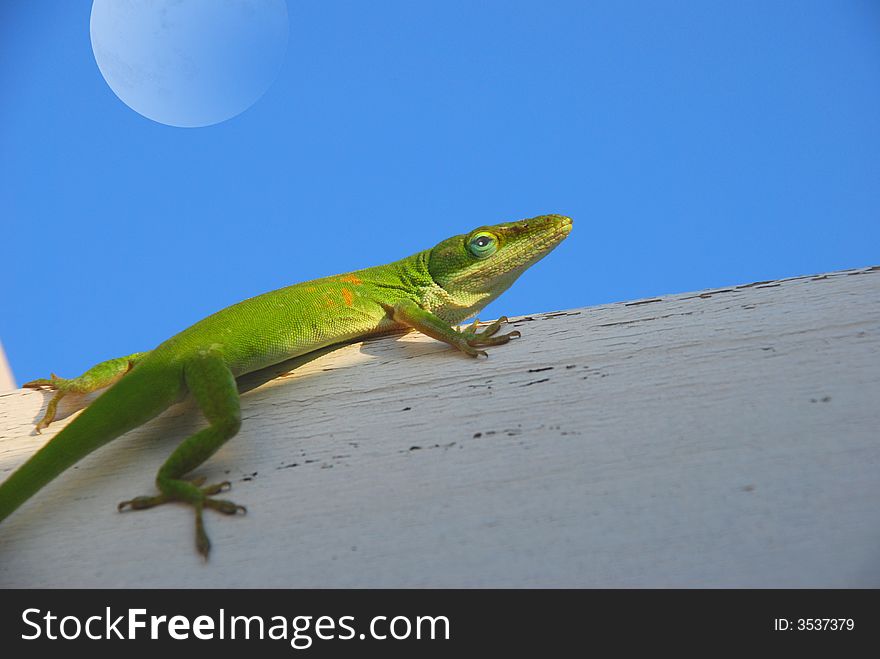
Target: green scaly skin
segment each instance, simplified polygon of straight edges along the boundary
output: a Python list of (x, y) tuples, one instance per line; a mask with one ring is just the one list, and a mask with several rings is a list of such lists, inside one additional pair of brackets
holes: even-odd
[(205, 486), (201, 480), (184, 480), (184, 476), (204, 462), (240, 429), (241, 417), (236, 377), (335, 344), (340, 344), (382, 333), (410, 328), (449, 344), (472, 357), (487, 356), (481, 347), (505, 344), (520, 332), (497, 333), (507, 319), (502, 317), (480, 332), (476, 322), (463, 331), (453, 327), (475, 314), (509, 287), (523, 271), (546, 255), (570, 233), (571, 218), (552, 214), (514, 222), (482, 227), (394, 263), (297, 284), (245, 300), (209, 316), (149, 351), (100, 363), (77, 378), (66, 380), (55, 376), (30, 382), (23, 386), (56, 390), (36, 431), (46, 427), (54, 420), (58, 401), (69, 392), (85, 393), (113, 385), (0, 485), (0, 522), (69, 466), (101, 446), (150, 420), (189, 392), (210, 424), (181, 442), (157, 473), (158, 495), (138, 497), (120, 504), (118, 508), (144, 509), (172, 501), (188, 503), (196, 510), (196, 550), (207, 559), (210, 548), (201, 513), (207, 507), (229, 515), (245, 511), (244, 507), (212, 496), (229, 488), (228, 482)]

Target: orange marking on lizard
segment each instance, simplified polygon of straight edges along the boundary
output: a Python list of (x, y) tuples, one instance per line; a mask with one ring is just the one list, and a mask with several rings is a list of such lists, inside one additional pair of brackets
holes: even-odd
[(351, 290), (343, 287), (341, 291), (346, 306), (351, 307), (353, 303), (354, 296)]
[(339, 277), (339, 281), (352, 284), (357, 286), (363, 284), (362, 280), (355, 275), (351, 274), (347, 274)]

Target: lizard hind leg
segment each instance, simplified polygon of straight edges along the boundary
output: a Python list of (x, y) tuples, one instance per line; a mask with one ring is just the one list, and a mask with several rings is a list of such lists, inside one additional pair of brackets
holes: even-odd
[(22, 387), (38, 390), (45, 389), (56, 392), (50, 401), (43, 416), (37, 422), (35, 428), (37, 433), (51, 424), (56, 418), (58, 405), (62, 398), (69, 393), (82, 394), (88, 394), (113, 384), (130, 370), (139, 361), (149, 353), (143, 352), (119, 358), (111, 359), (97, 364), (76, 378), (62, 378), (52, 373), (49, 379), (37, 379), (23, 384)]
[(231, 486), (228, 481), (203, 487), (204, 477), (188, 480), (183, 477), (208, 459), (229, 439), (237, 433), (241, 422), (239, 398), (234, 377), (218, 351), (210, 349), (202, 351), (184, 366), (184, 375), (186, 384), (210, 425), (187, 438), (176, 448), (159, 470), (155, 481), (160, 493), (154, 496), (141, 496), (118, 504), (119, 511), (126, 509), (141, 510), (170, 502), (182, 502), (192, 506), (195, 513), (195, 539), (197, 551), (207, 560), (211, 545), (205, 529), (202, 514), (205, 507), (226, 514), (246, 513), (245, 508), (230, 501), (212, 498), (216, 494), (227, 490)]

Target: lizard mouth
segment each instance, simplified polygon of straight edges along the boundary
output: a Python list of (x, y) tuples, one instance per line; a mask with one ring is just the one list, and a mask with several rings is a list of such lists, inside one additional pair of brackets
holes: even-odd
[(559, 215), (545, 215), (505, 225), (499, 232), (509, 243), (510, 252), (496, 271), (505, 278), (514, 279), (558, 246), (571, 232), (573, 222), (570, 217)]
[[(542, 255), (556, 246), (565, 238), (570, 234), (574, 223), (570, 217), (557, 215), (549, 215), (537, 220), (549, 225), (534, 236), (533, 249), (542, 253)], [(523, 225), (524, 230), (528, 230), (528, 222)]]
[(571, 232), (573, 225), (573, 221), (570, 217), (564, 216), (558, 216), (558, 227), (557, 236), (561, 239), (567, 236)]
[[(517, 221), (493, 225), (484, 225), (467, 234), (455, 236), (440, 244), (429, 252), (429, 271), (435, 284), (449, 292), (459, 292), (463, 294), (496, 297), (514, 282), (516, 278), (532, 265), (543, 258), (565, 239), (571, 231), (573, 223), (570, 217), (554, 214), (547, 214)], [(497, 241), (496, 251), (482, 258), (469, 250), (468, 241), (480, 234), (486, 234)]]

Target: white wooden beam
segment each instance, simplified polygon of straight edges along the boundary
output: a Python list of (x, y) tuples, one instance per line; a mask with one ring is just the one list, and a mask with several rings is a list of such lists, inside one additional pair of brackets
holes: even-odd
[[(119, 514), (115, 502), (153, 491), (153, 474), (178, 442), (202, 423), (193, 406), (185, 403), (81, 461), (0, 525), (0, 586), (224, 587), (469, 586), (880, 586), (880, 266), (515, 319), (523, 338), (492, 350), (489, 360), (471, 360), (419, 334), (373, 340), (330, 352), (243, 395), (243, 430), (198, 472), (212, 480), (233, 480), (229, 498), (250, 508), (247, 517), (228, 518), (208, 513), (207, 527), (215, 546), (206, 566), (194, 551), (191, 512), (179, 505)], [(47, 402), (47, 393), (18, 390), (0, 396), (0, 479), (66, 425), (64, 420), (39, 437), (30, 430)]]
[(14, 378), (3, 348), (2, 342), (0, 342), (0, 393), (3, 393), (15, 389), (16, 386)]

